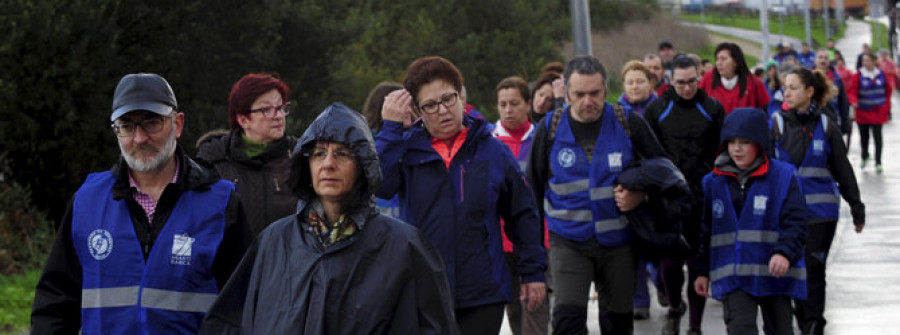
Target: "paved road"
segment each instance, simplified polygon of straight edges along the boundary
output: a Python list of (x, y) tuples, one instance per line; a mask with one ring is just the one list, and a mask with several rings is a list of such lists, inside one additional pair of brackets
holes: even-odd
[[(876, 174), (871, 164), (866, 170), (860, 170), (860, 150), (858, 129), (854, 129), (849, 155), (851, 162), (855, 168), (863, 200), (867, 207), (867, 225), (862, 235), (854, 232), (848, 206), (843, 202), (837, 231), (828, 261), (827, 269), (828, 291), (826, 313), (828, 324), (825, 334), (897, 334), (900, 327), (900, 265), (900, 180), (900, 133), (900, 125), (895, 121), (884, 126), (884, 174)], [(846, 37), (837, 42), (837, 48), (842, 51), (848, 61), (854, 61), (861, 48), (861, 44), (871, 40), (868, 25), (858, 22), (849, 22)], [(704, 334), (711, 335), (725, 334), (721, 303), (713, 300), (708, 300), (702, 328)], [(651, 320), (635, 321), (635, 334), (659, 334), (665, 320), (665, 310), (654, 300), (651, 306)], [(600, 334), (597, 316), (597, 304), (593, 300), (589, 307), (589, 334)], [(894, 95), (892, 106), (900, 106), (900, 97)], [(682, 321), (682, 333), (687, 331), (687, 316)], [(501, 334), (510, 334), (505, 324)], [(894, 107), (895, 114), (900, 116), (900, 107)]]

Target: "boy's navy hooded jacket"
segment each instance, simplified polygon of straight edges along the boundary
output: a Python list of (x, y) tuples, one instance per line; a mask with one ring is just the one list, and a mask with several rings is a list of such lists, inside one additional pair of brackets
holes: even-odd
[(401, 216), (403, 220), (420, 229), (439, 250), (445, 265), (456, 309), (509, 302), (514, 298), (504, 257), (499, 219), (505, 220), (504, 232), (513, 244), (522, 283), (543, 282), (546, 268), (543, 230), (533, 198), (515, 159), (507, 146), (493, 137), (484, 120), (464, 116), (463, 123), (468, 129), (464, 142), (448, 167), (432, 146), (430, 134), (421, 122), (417, 122), (405, 133), (401, 123), (386, 120), (376, 139), (376, 146), (384, 181), (376, 196), (386, 198), (399, 194)]
[[(786, 295), (801, 299), (806, 298), (804, 249), (807, 233), (806, 223), (807, 213), (804, 197), (791, 164), (767, 158), (771, 143), (768, 128), (768, 117), (762, 110), (750, 108), (738, 108), (726, 117), (722, 130), (720, 153), (714, 170), (703, 179), (705, 197), (701, 253), (696, 265), (699, 275), (711, 278), (710, 288), (713, 296), (719, 298), (736, 288), (755, 296)], [(750, 171), (741, 171), (734, 163), (727, 151), (727, 141), (735, 137), (748, 139), (760, 146), (759, 157), (750, 167)], [(768, 259), (775, 254), (781, 254), (791, 262), (791, 268), (785, 276), (773, 277), (768, 271)], [(727, 194), (716, 194), (718, 187), (724, 184)], [(730, 212), (736, 221), (722, 226), (731, 220)], [(730, 199), (732, 203), (723, 203), (721, 199)], [(719, 226), (713, 226), (713, 222), (720, 222)]]

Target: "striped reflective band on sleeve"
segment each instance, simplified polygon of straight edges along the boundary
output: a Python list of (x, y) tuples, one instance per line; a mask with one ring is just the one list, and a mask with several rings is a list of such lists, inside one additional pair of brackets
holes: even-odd
[[(769, 277), (775, 277), (769, 271), (768, 265), (754, 264), (739, 264), (735, 266), (735, 264), (731, 263), (718, 268), (710, 272), (710, 278), (713, 280), (724, 278), (728, 276), (746, 276)], [(800, 280), (806, 280), (806, 273), (805, 269), (790, 267), (784, 277), (788, 277)]]
[(797, 176), (804, 177), (827, 177), (831, 178), (832, 176), (831, 172), (827, 168), (807, 167), (800, 167), (797, 171)]
[(183, 292), (146, 288), (142, 290), (141, 301), (141, 305), (144, 307), (186, 312), (207, 312), (215, 300), (217, 296), (216, 294), (203, 293)]
[(140, 290), (140, 286), (129, 286), (127, 287), (99, 288), (95, 289), (83, 289), (81, 307), (84, 308), (99, 308), (112, 307), (135, 306), (138, 302), (138, 293)]
[(598, 235), (606, 232), (611, 231), (622, 229), (626, 227), (628, 222), (624, 216), (620, 216), (612, 219), (603, 220), (595, 222), (595, 231)]
[(840, 198), (836, 195), (832, 193), (818, 193), (816, 194), (809, 194), (805, 195), (805, 199), (807, 204), (831, 203), (840, 204)]
[(172, 291), (148, 288), (141, 290), (139, 286), (122, 287), (91, 289), (82, 289), (82, 308), (101, 308), (134, 306), (138, 304), (138, 292), (141, 292), (141, 306), (143, 307), (185, 312), (206, 312), (218, 296), (215, 294)]
[(598, 187), (590, 189), (590, 199), (593, 200), (612, 199), (614, 195), (614, 187), (610, 186), (604, 187)]
[(737, 233), (737, 241), (735, 241), (735, 233), (733, 232), (713, 235), (710, 239), (710, 247), (718, 247), (735, 244), (735, 242), (769, 243), (774, 243), (778, 241), (779, 233), (774, 231), (742, 230)]
[(552, 207), (546, 198), (544, 201), (544, 209), (547, 216), (555, 219), (571, 221), (586, 222), (590, 222), (593, 220), (593, 216), (591, 210), (570, 210), (556, 209)]

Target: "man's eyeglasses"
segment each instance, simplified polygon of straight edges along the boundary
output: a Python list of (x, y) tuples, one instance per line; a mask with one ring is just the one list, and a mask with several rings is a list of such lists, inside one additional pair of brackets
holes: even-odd
[(329, 154), (333, 157), (336, 162), (343, 165), (351, 162), (356, 155), (348, 150), (341, 150), (330, 152), (326, 150), (315, 150), (305, 154), (311, 162), (315, 162), (320, 163), (324, 161)]
[(133, 122), (118, 120), (110, 125), (114, 132), (119, 137), (132, 137), (138, 126), (142, 128), (145, 133), (150, 134), (156, 133), (162, 130), (166, 119), (172, 118), (172, 116), (152, 116), (137, 122)]
[(687, 86), (690, 86), (698, 83), (698, 79), (696, 78), (692, 78), (692, 79), (685, 81), (677, 80), (672, 83), (676, 86), (684, 87)]
[(276, 115), (277, 111), (282, 111), (285, 116), (289, 114), (291, 110), (292, 106), (290, 102), (288, 102), (280, 106), (271, 106), (254, 109), (250, 109), (250, 113), (262, 113), (266, 117), (272, 117)]
[(420, 106), (419, 105), (419, 109), (428, 114), (433, 114), (439, 111), (439, 106), (442, 105), (449, 109), (457, 104), (459, 97), (459, 92), (454, 92), (449, 94), (442, 96), (440, 101), (432, 101)]

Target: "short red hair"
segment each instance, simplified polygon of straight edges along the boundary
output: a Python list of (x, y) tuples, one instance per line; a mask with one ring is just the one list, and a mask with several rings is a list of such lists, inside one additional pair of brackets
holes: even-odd
[(463, 79), (461, 73), (451, 62), (444, 58), (437, 56), (430, 56), (419, 58), (409, 65), (406, 77), (403, 84), (405, 89), (410, 93), (418, 110), (418, 93), (422, 86), (437, 80), (443, 80), (454, 87), (461, 94), (463, 83)]
[(260, 73), (252, 73), (246, 75), (234, 84), (228, 98), (228, 106), (230, 126), (232, 130), (241, 129), (240, 125), (237, 121), (237, 115), (251, 113), (250, 109), (254, 101), (260, 96), (274, 89), (279, 92), (284, 102), (288, 101), (289, 89), (288, 85), (273, 75)]

